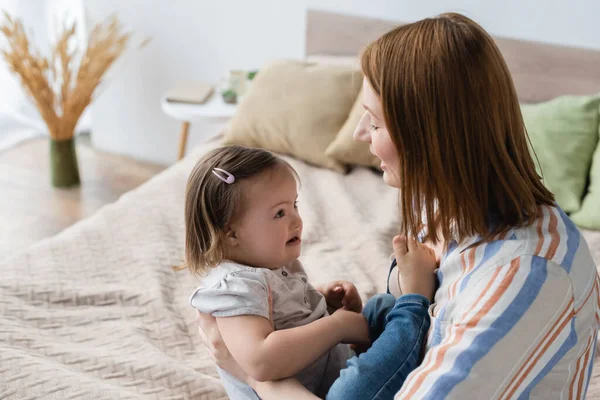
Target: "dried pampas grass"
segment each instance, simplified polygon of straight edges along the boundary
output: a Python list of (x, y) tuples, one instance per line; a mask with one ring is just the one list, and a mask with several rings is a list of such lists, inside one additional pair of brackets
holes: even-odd
[(4, 12), (5, 21), (0, 26), (0, 30), (7, 40), (8, 47), (1, 51), (10, 69), (18, 75), (24, 88), (33, 99), (50, 132), (50, 137), (55, 140), (65, 140), (73, 137), (76, 125), (84, 110), (92, 101), (94, 92), (102, 80), (103, 75), (124, 51), (130, 38), (130, 33), (123, 33), (121, 25), (115, 15), (105, 22), (96, 24), (89, 35), (87, 46), (83, 55), (78, 54), (78, 49), (71, 49), (70, 42), (76, 34), (76, 25), (63, 29), (49, 59), (43, 56), (31, 46), (21, 21), (10, 17), (8, 13)]

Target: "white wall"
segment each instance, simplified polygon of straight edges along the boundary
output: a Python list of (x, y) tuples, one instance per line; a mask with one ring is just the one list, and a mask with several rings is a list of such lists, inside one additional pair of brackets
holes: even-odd
[[(7, 12), (12, 18), (21, 20), (32, 47), (40, 51), (42, 55), (47, 55), (54, 44), (64, 22), (83, 21), (83, 6), (80, 1), (66, 0), (0, 0), (0, 10)], [(49, 134), (47, 127), (33, 101), (24, 89), (19, 76), (12, 72), (5, 61), (4, 57), (0, 57), (0, 150), (13, 146), (19, 142), (36, 136)], [(77, 131), (84, 131), (90, 129), (89, 113), (85, 112), (79, 121)], [(79, 28), (76, 33), (76, 39), (72, 44), (81, 45), (85, 40), (85, 30)], [(9, 47), (4, 38), (0, 40), (2, 49)], [(4, 21), (4, 16), (0, 17)]]
[[(408, 22), (448, 11), (458, 11), (476, 20), (492, 34), (600, 49), (600, 34), (597, 28), (600, 5), (599, 0), (574, 0), (570, 2), (555, 0), (498, 0), (492, 1), (470, 0), (431, 0), (424, 2), (409, 0), (252, 0), (155, 0), (87, 0), (85, 3), (90, 21), (97, 21), (116, 11), (127, 29), (136, 32), (138, 41), (149, 35), (153, 41), (142, 50), (129, 52), (111, 73), (100, 95), (92, 106), (92, 134), (94, 145), (99, 148), (165, 164), (173, 162), (176, 158), (179, 123), (162, 114), (159, 102), (162, 93), (179, 80), (194, 79), (215, 83), (228, 69), (260, 67), (266, 60), (274, 58), (301, 58), (304, 51), (305, 9), (314, 8)], [(202, 132), (211, 128), (201, 123), (192, 124), (188, 149), (202, 140)]]

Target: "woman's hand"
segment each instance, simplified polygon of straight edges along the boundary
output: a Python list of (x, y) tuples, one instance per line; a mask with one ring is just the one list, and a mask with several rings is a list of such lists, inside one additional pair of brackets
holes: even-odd
[[(217, 326), (216, 318), (210, 315), (198, 312), (198, 330), (201, 340), (214, 362), (220, 367), (241, 381), (246, 383), (255, 389), (257, 382), (244, 371), (230, 353)], [(274, 327), (272, 293), (269, 285), (268, 292), (269, 320), (270, 324)]]
[(398, 279), (400, 288), (403, 294), (413, 293), (423, 295), (433, 302), (433, 298), (437, 283), (435, 273), (437, 266), (436, 256), (433, 250), (429, 247), (416, 241), (416, 240), (402, 236), (396, 236), (393, 240), (393, 246), (398, 268)]
[(328, 306), (336, 310), (342, 308), (345, 310), (352, 311), (356, 313), (362, 312), (362, 301), (355, 285), (350, 282), (341, 280), (339, 281), (334, 281), (324, 285), (319, 286), (317, 290), (322, 293), (326, 300)]
[(234, 359), (229, 351), (222, 338), (217, 326), (216, 319), (210, 315), (198, 312), (198, 330), (201, 340), (214, 362), (221, 368), (225, 370), (241, 381), (247, 383), (252, 387), (253, 382)]

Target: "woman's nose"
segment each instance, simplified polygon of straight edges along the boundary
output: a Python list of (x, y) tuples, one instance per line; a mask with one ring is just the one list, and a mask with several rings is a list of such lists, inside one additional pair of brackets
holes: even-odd
[(368, 116), (366, 112), (361, 119), (353, 134), (354, 141), (369, 143), (371, 142), (370, 130), (368, 128), (368, 120), (367, 122)]

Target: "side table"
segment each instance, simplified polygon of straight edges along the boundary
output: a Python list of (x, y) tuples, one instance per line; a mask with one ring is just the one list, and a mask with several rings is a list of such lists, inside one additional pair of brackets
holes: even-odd
[(185, 154), (190, 124), (195, 121), (206, 120), (222, 121), (224, 123), (235, 115), (237, 104), (228, 104), (223, 101), (222, 96), (218, 93), (213, 93), (211, 97), (203, 104), (195, 104), (175, 102), (168, 102), (164, 96), (161, 100), (161, 105), (163, 112), (173, 118), (182, 122), (179, 144), (179, 148), (178, 159), (183, 158)]

